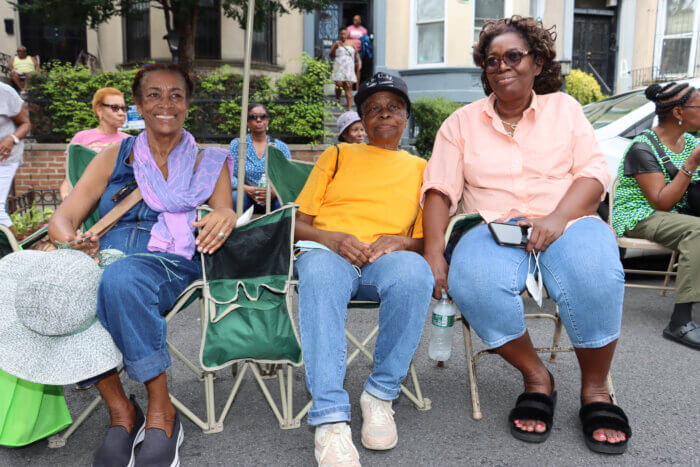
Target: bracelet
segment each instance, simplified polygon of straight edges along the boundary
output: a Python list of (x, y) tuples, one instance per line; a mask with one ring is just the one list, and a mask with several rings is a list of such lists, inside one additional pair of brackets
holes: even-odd
[(15, 145), (20, 143), (20, 139), (15, 135), (13, 133), (9, 135), (11, 136), (13, 140)]
[(693, 174), (685, 165), (682, 165), (680, 170), (688, 176), (692, 178)]

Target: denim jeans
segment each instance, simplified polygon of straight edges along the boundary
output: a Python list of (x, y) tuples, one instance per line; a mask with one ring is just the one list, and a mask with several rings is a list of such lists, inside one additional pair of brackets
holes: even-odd
[(295, 260), (295, 270), (299, 279), (299, 322), (306, 374), (306, 382), (313, 399), (313, 405), (308, 414), (308, 423), (312, 425), (350, 420), (351, 409), (347, 392), (342, 388), (346, 370), (347, 347), (344, 333), (348, 302), (352, 299), (380, 301), (379, 318), (379, 331), (374, 350), (374, 369), (363, 387), (367, 392), (383, 400), (393, 400), (400, 395), (400, 383), (404, 380), (421, 336), (430, 303), (434, 280), (429, 266), (421, 256), (414, 252), (400, 251), (385, 254), (373, 263), (357, 268), (336, 253), (321, 249), (304, 252)]
[[(539, 259), (544, 285), (550, 296), (558, 304), (561, 317), (573, 345), (580, 348), (599, 348), (619, 338), (624, 292), (624, 275), (614, 234), (606, 224), (595, 218), (582, 218), (572, 225), (540, 255)], [(449, 293), (470, 325), (489, 348), (499, 347), (523, 335), (526, 331), (523, 302), (519, 294), (525, 289), (528, 266), (528, 254), (524, 249), (497, 245), (486, 225), (479, 225), (466, 233), (457, 244), (452, 257), (448, 278)]]

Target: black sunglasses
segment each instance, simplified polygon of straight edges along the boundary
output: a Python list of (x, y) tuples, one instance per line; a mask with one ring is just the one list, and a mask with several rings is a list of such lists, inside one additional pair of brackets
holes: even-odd
[(495, 73), (500, 67), (501, 62), (503, 62), (508, 66), (513, 67), (519, 64), (524, 56), (531, 54), (529, 51), (522, 51), (518, 49), (513, 49), (508, 51), (501, 57), (494, 55), (492, 55), (486, 58), (482, 65), (487, 73)]
[(120, 110), (121, 110), (126, 113), (128, 111), (128, 107), (126, 105), (122, 106), (115, 104), (110, 104), (102, 103), (101, 105), (105, 107), (109, 107), (112, 111), (116, 113)]
[(252, 114), (248, 115), (248, 120), (256, 120), (260, 119), (261, 120), (265, 120), (269, 118), (270, 117), (266, 114)]

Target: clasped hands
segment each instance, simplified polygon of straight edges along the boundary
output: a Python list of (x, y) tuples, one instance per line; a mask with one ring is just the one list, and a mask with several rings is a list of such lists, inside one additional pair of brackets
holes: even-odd
[(383, 255), (390, 252), (407, 249), (408, 244), (408, 238), (401, 236), (382, 236), (373, 242), (362, 242), (353, 235), (339, 232), (328, 232), (326, 241), (324, 243), (332, 250), (344, 258), (353, 265), (360, 267), (373, 262)]

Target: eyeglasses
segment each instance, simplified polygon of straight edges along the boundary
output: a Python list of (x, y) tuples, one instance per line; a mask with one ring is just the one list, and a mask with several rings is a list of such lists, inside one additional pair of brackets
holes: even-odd
[(512, 67), (517, 66), (521, 61), (524, 56), (531, 54), (531, 51), (522, 51), (518, 49), (513, 49), (506, 52), (503, 56), (499, 57), (495, 55), (492, 55), (486, 58), (482, 65), (487, 73), (495, 73), (500, 67), (501, 62), (504, 62), (507, 66)]
[(687, 108), (700, 108), (700, 105), (683, 105), (680, 107)]
[(120, 110), (126, 113), (128, 109), (129, 108), (125, 105), (121, 106), (116, 104), (111, 104), (101, 103), (102, 106), (110, 108), (113, 112), (117, 113)]
[(394, 104), (390, 104), (383, 106), (376, 104), (371, 104), (373, 105), (368, 105), (363, 109), (365, 114), (369, 117), (374, 117), (382, 113), (385, 109), (389, 114), (396, 115), (400, 115), (405, 113), (407, 109)]
[(270, 117), (266, 114), (249, 114), (248, 116), (248, 120), (258, 120), (258, 119), (262, 120), (266, 120)]

